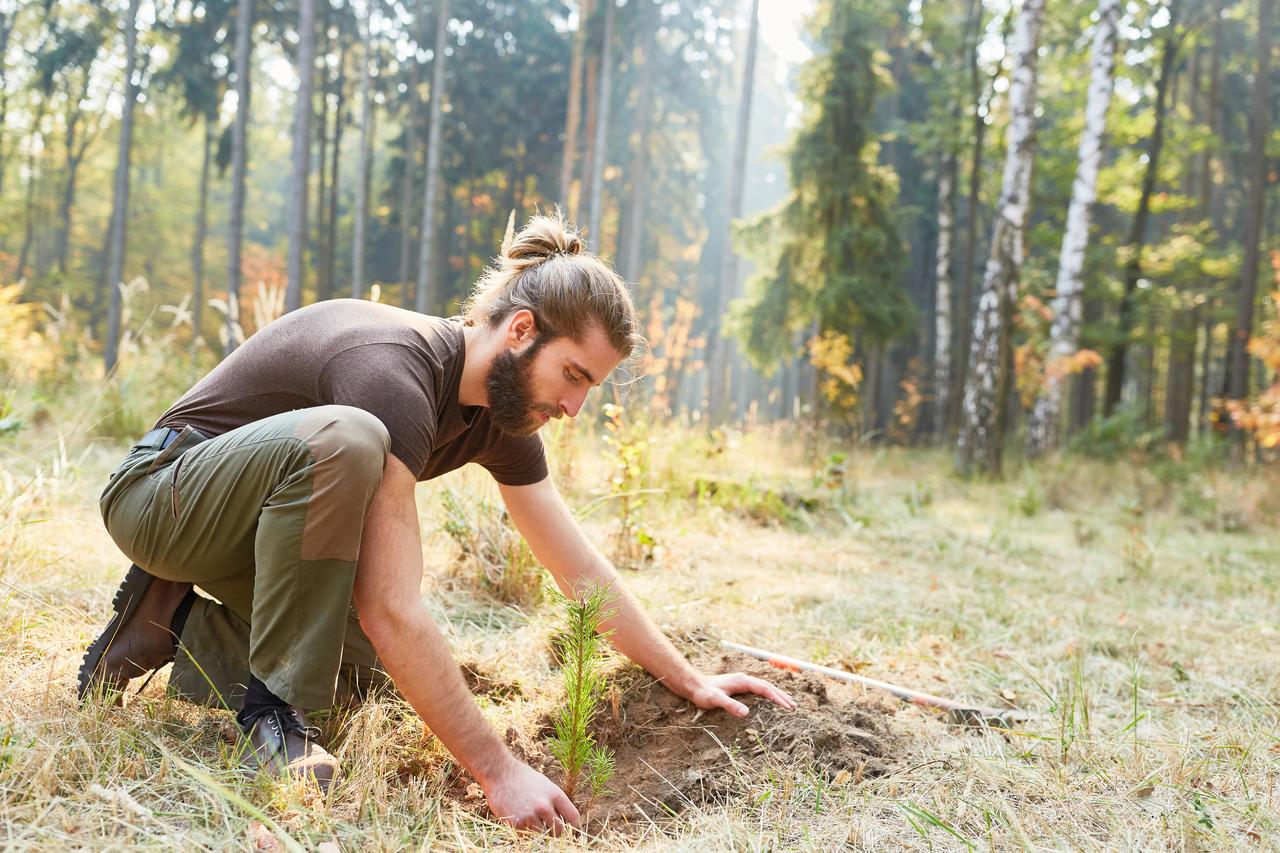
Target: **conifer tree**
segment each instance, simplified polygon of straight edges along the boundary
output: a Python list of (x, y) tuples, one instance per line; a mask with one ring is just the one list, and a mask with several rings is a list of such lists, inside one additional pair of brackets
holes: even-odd
[(892, 170), (877, 164), (871, 114), (881, 87), (874, 35), (884, 24), (868, 6), (822, 0), (810, 24), (820, 51), (801, 70), (801, 94), (809, 109), (788, 153), (792, 192), (782, 204), (739, 227), (740, 248), (757, 262), (759, 270), (747, 283), (747, 295), (737, 303), (734, 320), (736, 334), (754, 363), (767, 370), (789, 353), (797, 333), (843, 335), (867, 344), (884, 342), (910, 329), (915, 311), (900, 283), (904, 252), (894, 213), (895, 186)]

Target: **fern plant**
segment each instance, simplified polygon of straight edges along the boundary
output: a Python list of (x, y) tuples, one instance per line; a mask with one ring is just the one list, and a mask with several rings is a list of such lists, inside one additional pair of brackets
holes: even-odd
[(549, 743), (550, 750), (564, 770), (564, 792), (572, 800), (581, 782), (585, 780), (593, 798), (605, 793), (614, 769), (614, 757), (610, 750), (596, 743), (590, 731), (590, 724), (605, 690), (603, 641), (610, 632), (601, 633), (598, 626), (614, 612), (608, 608), (612, 597), (607, 589), (593, 587), (577, 598), (561, 598), (565, 624), (554, 642), (564, 679), (565, 701), (555, 720), (554, 731)]

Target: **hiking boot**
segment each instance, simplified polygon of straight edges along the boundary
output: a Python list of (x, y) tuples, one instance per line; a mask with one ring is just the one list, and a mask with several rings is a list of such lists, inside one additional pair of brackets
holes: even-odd
[(319, 729), (308, 725), (302, 711), (295, 707), (277, 706), (260, 712), (242, 726), (250, 749), (242, 760), (242, 766), (249, 770), (265, 769), (278, 775), (301, 779), (314, 778), (325, 791), (339, 776), (338, 760), (315, 741), (320, 734)]
[(153, 672), (174, 659), (178, 639), (171, 626), (176, 611), (183, 600), (192, 590), (192, 584), (157, 579), (136, 565), (131, 565), (112, 602), (114, 614), (103, 632), (88, 648), (78, 674), (78, 695), (82, 701), (95, 691), (120, 694), (131, 679)]

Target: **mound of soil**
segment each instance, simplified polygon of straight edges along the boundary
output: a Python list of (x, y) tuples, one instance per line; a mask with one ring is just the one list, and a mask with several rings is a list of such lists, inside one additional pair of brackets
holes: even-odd
[[(838, 784), (856, 784), (865, 778), (887, 774), (904, 744), (892, 725), (893, 706), (840, 684), (809, 674), (783, 671), (741, 654), (710, 654), (692, 661), (705, 672), (746, 672), (769, 680), (794, 696), (800, 708), (790, 713), (761, 698), (737, 697), (753, 709), (744, 720), (720, 710), (703, 711), (671, 693), (645, 673), (631, 669), (620, 674), (594, 728), (597, 741), (613, 750), (617, 768), (609, 786), (613, 793), (590, 803), (587, 816), (593, 828), (664, 819), (693, 806), (730, 802), (747, 794), (747, 783), (771, 767), (817, 773)], [(551, 730), (550, 718), (543, 718), (533, 733), (507, 732), (515, 753), (559, 782), (560, 769), (545, 747), (545, 737)]]

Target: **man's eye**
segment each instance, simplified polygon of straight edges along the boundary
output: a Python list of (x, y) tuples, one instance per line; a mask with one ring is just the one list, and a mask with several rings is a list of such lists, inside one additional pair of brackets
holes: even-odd
[(579, 378), (566, 369), (565, 374), (566, 379), (575, 384)]

